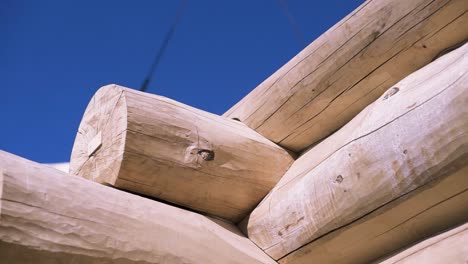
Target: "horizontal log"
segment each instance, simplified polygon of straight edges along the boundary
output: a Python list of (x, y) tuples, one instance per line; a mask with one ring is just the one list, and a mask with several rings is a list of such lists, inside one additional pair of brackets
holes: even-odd
[(244, 218), (273, 187), (294, 160), (288, 152), (239, 122), (202, 111), (160, 96), (144, 93), (115, 85), (110, 85), (99, 89), (92, 99), (85, 112), (76, 137), (70, 161), (70, 173), (126, 190), (158, 198), (196, 210), (236, 222)]
[[(248, 237), (275, 259), (277, 259), (332, 231), (354, 221), (378, 208), (395, 200), (402, 196), (458, 170), (468, 163), (468, 73), (468, 43), (407, 77), (388, 90), (382, 97), (368, 107), (344, 127), (307, 152), (296, 161), (271, 192), (250, 215), (247, 226)], [(468, 179), (462, 182), (464, 188), (468, 188)]]
[(311, 263), (332, 264), (338, 263), (342, 264), (365, 263), (370, 263), (399, 249), (437, 233), (468, 221), (468, 192), (467, 185), (468, 165), (464, 168), (440, 180), (416, 190), (394, 201), (351, 223), (329, 233), (315, 240), (292, 252), (279, 260), (280, 264), (307, 264)]
[(77, 177), (72, 177), (58, 170), (26, 160), (8, 153), (0, 151), (0, 214), (0, 254), (2, 263), (48, 263), (84, 263), (115, 263), (113, 264), (140, 263), (275, 263), (237, 230), (233, 225), (217, 220), (124, 192)]
[(290, 150), (298, 152), (321, 140), (347, 123), (360, 111), (383, 94), (386, 90), (409, 74), (427, 64), (446, 49), (468, 39), (466, 27), (468, 23), (468, 2), (464, 0), (368, 0), (312, 43), (223, 115), (227, 117), (237, 118), (267, 138)]
[(463, 264), (468, 262), (468, 224), (463, 225), (435, 236), (419, 243), (379, 263), (380, 264), (392, 264), (397, 263), (401, 264), (422, 263), (438, 264), (457, 263)]

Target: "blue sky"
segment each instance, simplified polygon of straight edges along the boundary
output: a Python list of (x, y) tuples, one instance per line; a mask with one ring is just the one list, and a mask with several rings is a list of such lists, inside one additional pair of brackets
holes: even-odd
[[(157, 51), (175, 16), (180, 1), (144, 0), (133, 1), (49, 0), (0, 0), (0, 78), (2, 82), (0, 100), (0, 149), (40, 162), (55, 162), (68, 161), (79, 124), (83, 113), (94, 92), (101, 86), (112, 83), (138, 89), (145, 77)], [(297, 38), (278, 0), (264, 1), (202, 1), (188, 0), (183, 16), (147, 91), (162, 95), (213, 113), (222, 114), (239, 100), (316, 38), (357, 7), (364, 1), (342, 0), (314, 1), (287, 0), (288, 8), (303, 35), (305, 44)]]

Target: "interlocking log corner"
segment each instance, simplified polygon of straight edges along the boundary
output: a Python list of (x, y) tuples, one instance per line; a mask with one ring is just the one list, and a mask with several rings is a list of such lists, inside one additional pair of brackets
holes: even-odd
[[(442, 57), (399, 82), (344, 127), (308, 151), (295, 162), (272, 191), (251, 214), (247, 223), (248, 237), (275, 259), (279, 259), (287, 255), (280, 263), (308, 263), (319, 254), (320, 250), (308, 250), (309, 243), (334, 230), (351, 223), (385, 205), (391, 204), (399, 198), (445, 177), (458, 177), (457, 184), (442, 191), (453, 195), (468, 190), (468, 181), (466, 167), (468, 162), (468, 79), (468, 44)], [(461, 206), (460, 210), (468, 217), (468, 208)], [(343, 263), (353, 263), (352, 258), (342, 258)], [(368, 248), (372, 245), (366, 245), (367, 252), (374, 253)], [(341, 255), (337, 254), (328, 259), (333, 259)], [(367, 232), (372, 230), (372, 226), (368, 226)], [(310, 249), (315, 246), (311, 242)], [(446, 221), (459, 220), (454, 218)]]

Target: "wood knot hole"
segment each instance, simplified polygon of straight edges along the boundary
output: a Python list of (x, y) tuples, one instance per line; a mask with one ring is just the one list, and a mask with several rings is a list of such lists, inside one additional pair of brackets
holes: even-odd
[(198, 155), (200, 155), (203, 160), (208, 161), (214, 160), (215, 155), (214, 152), (215, 151), (210, 150), (202, 149), (198, 151)]
[(397, 93), (399, 90), (399, 88), (397, 87), (392, 87), (385, 95), (383, 99), (384, 100), (386, 100)]
[(342, 175), (338, 175), (334, 181), (336, 183), (341, 183), (344, 179)]

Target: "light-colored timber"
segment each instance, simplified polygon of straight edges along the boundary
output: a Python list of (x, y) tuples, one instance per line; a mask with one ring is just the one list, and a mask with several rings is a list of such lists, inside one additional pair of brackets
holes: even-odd
[(409, 193), (350, 224), (344, 226), (321, 237), (280, 259), (280, 264), (307, 264), (311, 263), (332, 264), (338, 263), (342, 264), (369, 263), (401, 248), (439, 232), (468, 221), (468, 192), (467, 185), (468, 165), (464, 168), (440, 180)]
[(124, 192), (77, 177), (73, 177), (50, 167), (32, 162), (5, 152), (0, 151), (0, 262), (12, 264), (27, 263), (43, 264), (64, 263), (82, 264), (97, 263), (103, 264), (150, 263), (199, 263), (203, 264), (236, 263), (275, 263), (232, 225), (224, 222)]
[[(352, 222), (380, 207), (390, 203), (402, 196), (461, 169), (468, 163), (468, 49), (468, 43), (462, 47), (442, 57), (399, 82), (344, 127), (311, 149), (297, 160), (270, 193), (250, 215), (247, 225), (248, 237), (275, 259), (280, 259), (287, 254), (328, 233)], [(468, 188), (468, 176), (459, 183), (464, 189)]]
[(468, 12), (468, 0), (369, 0), (326, 32), (224, 114), (225, 117), (237, 118), (269, 139), (290, 150), (298, 152), (319, 141), (344, 125), (391, 86), (411, 73), (430, 62), (441, 52), (450, 47), (468, 39)]
[(415, 263), (434, 264), (445, 264), (449, 263), (454, 264), (464, 264), (468, 263), (468, 224), (463, 225), (435, 236), (419, 243), (397, 254), (396, 255), (381, 262), (378, 264), (411, 264)]
[(294, 160), (288, 152), (257, 133), (240, 122), (205, 112), (160, 96), (144, 93), (115, 85), (110, 85), (99, 89), (90, 102), (85, 112), (77, 134), (70, 161), (70, 173), (126, 190), (151, 196), (236, 222), (248, 214), (273, 187)]

